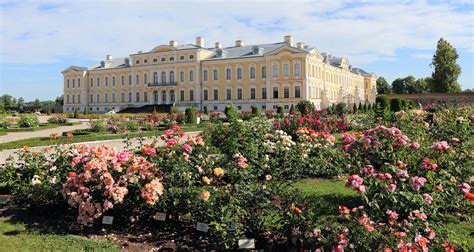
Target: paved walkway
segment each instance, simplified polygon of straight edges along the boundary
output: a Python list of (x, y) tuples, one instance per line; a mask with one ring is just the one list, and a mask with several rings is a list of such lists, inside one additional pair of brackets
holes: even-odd
[(86, 122), (81, 122), (81, 124), (74, 125), (70, 126), (61, 126), (54, 128), (35, 131), (27, 132), (11, 132), (7, 133), (7, 135), (0, 136), (0, 143), (4, 143), (19, 140), (37, 137), (48, 137), (53, 133), (57, 133), (60, 135), (64, 132), (79, 129), (85, 129), (90, 127), (90, 125)]
[[(83, 144), (91, 146), (107, 145), (117, 149), (121, 149), (125, 148), (125, 146), (124, 139), (116, 139), (114, 140), (94, 141), (90, 142), (74, 143), (72, 144), (79, 145)], [(7, 157), (14, 155), (12, 156), (16, 157), (16, 156), (15, 152), (19, 149), (13, 149), (9, 150), (6, 150), (0, 151), (0, 164), (4, 164)], [(154, 140), (158, 140), (159, 145), (164, 145), (165, 143), (160, 139), (156, 137), (155, 138), (149, 137), (147, 137), (143, 143), (150, 143), (154, 141)], [(188, 135), (197, 135), (201, 133), (200, 131), (196, 132), (186, 132), (184, 137), (182, 139), (186, 139)], [(131, 143), (133, 147), (141, 145), (138, 139), (133, 139), (132, 138)], [(43, 147), (31, 147), (30, 149), (33, 151), (41, 151)]]

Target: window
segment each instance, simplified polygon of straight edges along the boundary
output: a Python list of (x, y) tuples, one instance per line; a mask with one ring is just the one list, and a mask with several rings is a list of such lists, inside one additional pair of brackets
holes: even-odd
[(284, 109), (288, 110), (289, 109), (289, 105), (284, 105)]
[(203, 93), (203, 100), (207, 101), (208, 99), (208, 90), (204, 90)]
[(184, 82), (184, 71), (181, 71), (180, 74), (180, 82)]
[(67, 88), (71, 87), (70, 86), (69, 83), (70, 83), (69, 79), (67, 79)]
[(93, 108), (91, 107), (89, 109), (91, 112)]
[(262, 105), (262, 110), (266, 110), (266, 105)]
[(300, 93), (300, 87), (299, 86), (295, 86), (295, 91), (294, 89), (295, 93), (295, 98), (300, 98), (301, 94)]
[(218, 91), (219, 90), (215, 89), (213, 91), (213, 100), (218, 100), (219, 99), (218, 96)]
[(161, 59), (161, 62), (165, 62), (166, 60), (165, 56), (164, 58), (163, 56)]
[(170, 71), (169, 76), (170, 74), (170, 83), (174, 83), (175, 81), (174, 71)]
[(112, 103), (115, 103), (115, 93), (112, 93)]
[(144, 59), (144, 60), (145, 65), (148, 61), (147, 59)]
[(216, 106), (213, 107), (214, 111), (215, 111), (219, 108)]
[(189, 59), (192, 60), (194, 59), (194, 55), (192, 53), (190, 56), (189, 54)]
[(164, 71), (162, 71), (161, 76), (161, 83), (166, 83), (166, 72)]
[(78, 84), (78, 88), (80, 88), (80, 81), (82, 80), (78, 79), (77, 82)]
[(121, 78), (121, 85), (124, 85), (125, 81), (125, 76), (122, 75)]
[(218, 69), (214, 69), (213, 72), (213, 80), (218, 80)]
[(174, 61), (174, 57), (170, 57), (169, 60), (170, 61)]
[(242, 100), (242, 90), (243, 89), (239, 88), (237, 90), (237, 98), (238, 100)]
[(164, 89), (162, 92), (162, 103), (166, 103), (167, 101), (166, 91)]
[(137, 73), (136, 78), (136, 85), (140, 84), (139, 83), (139, 76)]
[(184, 101), (185, 97), (185, 92), (186, 91), (182, 90), (180, 92), (180, 101)]
[(158, 61), (155, 57), (153, 60), (154, 64), (155, 63)]
[(276, 99), (278, 98), (278, 87), (274, 87), (273, 90), (273, 98)]
[(153, 83), (156, 84), (158, 83), (158, 76), (157, 72), (154, 72), (153, 75)]
[(256, 77), (256, 71), (255, 67), (251, 66), (253, 67), (250, 67), (250, 79), (255, 79)]
[(138, 92), (136, 92), (136, 102), (139, 102), (140, 100), (140, 93)]
[(79, 93), (77, 96), (77, 103), (81, 103), (81, 98), (80, 100), (81, 97)]
[(99, 107), (96, 107), (96, 110), (99, 111)]
[(231, 69), (227, 68), (229, 69), (226, 69), (226, 80), (231, 80)]
[(141, 62), (138, 60), (136, 60), (136, 64), (139, 64)]
[(289, 98), (290, 94), (289, 96), (289, 87), (284, 87), (284, 98)]
[(131, 104), (132, 100), (132, 94), (133, 93), (129, 92), (129, 101)]
[(251, 88), (250, 91), (250, 99), (256, 99), (256, 89), (255, 88)]
[(171, 90), (170, 93), (170, 102), (173, 103), (175, 102), (175, 94), (174, 90)]
[(300, 76), (300, 65), (299, 63), (295, 63), (294, 68), (294, 76)]
[(121, 93), (121, 101), (122, 103), (125, 102), (125, 94), (123, 93)]
[(266, 66), (262, 66), (261, 71), (262, 71), (261, 74), (261, 78), (264, 79), (265, 79), (267, 75), (266, 70), (267, 72)]
[(181, 55), (180, 58), (180, 60), (184, 60), (185, 59), (184, 55)]
[(72, 102), (74, 105), (75, 101), (75, 95), (72, 95)]
[(208, 80), (208, 72), (209, 71), (205, 70), (203, 72), (203, 80), (206, 81)]
[(93, 78), (90, 78), (90, 86), (92, 89), (93, 85)]
[(227, 89), (226, 92), (226, 98), (227, 100), (231, 100), (232, 96), (231, 93), (231, 89)]
[(288, 75), (289, 77), (289, 65), (290, 64), (287, 63), (283, 64), (283, 76), (287, 77)]
[(145, 72), (144, 77), (144, 85), (146, 85), (148, 81), (147, 79), (147, 75)]
[(190, 101), (194, 101), (194, 90), (190, 90), (189, 97)]
[(96, 94), (96, 103), (100, 103), (100, 94)]
[(148, 97), (147, 92), (144, 92), (144, 102), (148, 102)]
[(72, 82), (73, 86), (72, 84), (72, 88), (75, 88), (75, 79), (73, 79)]
[(189, 72), (189, 80), (190, 82), (194, 81), (194, 74), (192, 73), (194, 73), (191, 69)]
[(108, 93), (105, 93), (104, 96), (105, 97), (104, 100), (105, 103), (108, 103)]
[(238, 67), (240, 68), (237, 68), (237, 79), (240, 80), (242, 79), (242, 68)]
[(96, 80), (97, 84), (97, 87), (100, 87), (100, 77), (97, 77), (97, 82)]
[(262, 88), (262, 99), (267, 99), (267, 90), (264, 86), (264, 88)]
[(129, 85), (132, 85), (132, 75), (129, 75)]
[(90, 103), (93, 103), (93, 94), (90, 94)]
[(272, 76), (274, 77), (278, 77), (278, 65), (274, 64), (273, 67), (273, 71)]
[(115, 76), (113, 76), (112, 79), (112, 86), (115, 86)]
[(108, 86), (108, 76), (106, 76), (105, 79), (105, 86)]

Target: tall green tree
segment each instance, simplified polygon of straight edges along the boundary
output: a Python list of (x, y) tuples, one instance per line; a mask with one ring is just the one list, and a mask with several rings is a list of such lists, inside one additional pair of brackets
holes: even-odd
[(457, 83), (458, 78), (461, 73), (461, 69), (460, 65), (455, 62), (459, 56), (455, 48), (447, 41), (442, 38), (441, 37), (437, 44), (437, 49), (433, 57), (431, 65), (434, 69), (432, 76), (433, 82), (431, 88), (433, 92), (442, 93), (447, 93), (460, 92), (461, 88), (458, 82)]
[(18, 107), (20, 107), (20, 108), (25, 106), (25, 102), (23, 97), (20, 97), (17, 102)]
[(404, 80), (401, 78), (396, 78), (392, 83), (392, 89), (394, 93), (398, 94), (402, 94), (407, 92), (407, 91)]
[(58, 97), (55, 99), (55, 104), (58, 105), (64, 105), (64, 95), (62, 95)]
[(377, 88), (377, 93), (380, 94), (390, 94), (392, 93), (392, 89), (391, 87), (384, 77), (379, 77), (376, 82)]
[(9, 109), (12, 107), (13, 99), (13, 97), (11, 95), (5, 94), (0, 97), (0, 102), (3, 103), (3, 107), (8, 110)]

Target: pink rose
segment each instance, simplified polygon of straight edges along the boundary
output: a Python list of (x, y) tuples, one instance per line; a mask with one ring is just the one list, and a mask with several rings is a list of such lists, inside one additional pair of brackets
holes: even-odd
[(120, 151), (117, 155), (117, 160), (120, 162), (124, 162), (128, 161), (128, 155), (129, 155), (127, 151)]
[(176, 145), (178, 141), (176, 139), (172, 138), (167, 140), (167, 145), (171, 147), (171, 146), (175, 146)]
[(429, 204), (431, 204), (433, 200), (432, 196), (426, 193), (422, 195), (425, 202)]
[(186, 143), (187, 144), (183, 144), (183, 148), (186, 152), (191, 153), (193, 148), (190, 146), (192, 145), (190, 145)]
[(168, 129), (164, 131), (165, 136), (169, 136), (173, 135), (174, 131), (172, 129)]
[(157, 154), (156, 153), (156, 149), (154, 148), (150, 148), (152, 147), (145, 149), (144, 154), (149, 155)]

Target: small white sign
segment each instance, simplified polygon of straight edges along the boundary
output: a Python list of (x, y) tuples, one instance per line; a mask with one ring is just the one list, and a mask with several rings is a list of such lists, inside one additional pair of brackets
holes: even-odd
[(197, 222), (196, 225), (196, 230), (199, 231), (204, 232), (208, 232), (209, 226), (210, 225), (201, 222)]
[(103, 224), (108, 225), (112, 225), (114, 217), (112, 216), (103, 216), (102, 223)]
[(237, 241), (239, 242), (238, 243), (239, 249), (255, 249), (255, 240), (253, 239), (241, 239)]
[(235, 231), (237, 226), (235, 222), (232, 222), (228, 223), (228, 231), (232, 231), (231, 232)]
[(154, 216), (154, 219), (160, 221), (166, 221), (166, 217), (167, 217), (166, 213), (161, 212), (157, 212)]

